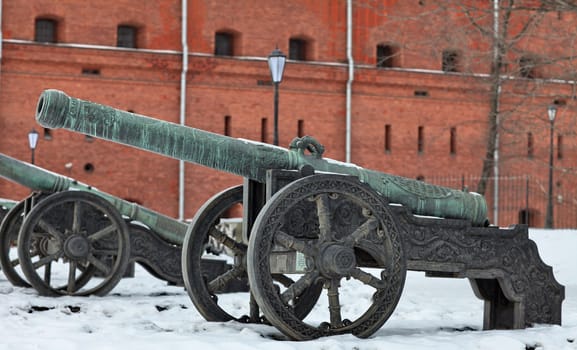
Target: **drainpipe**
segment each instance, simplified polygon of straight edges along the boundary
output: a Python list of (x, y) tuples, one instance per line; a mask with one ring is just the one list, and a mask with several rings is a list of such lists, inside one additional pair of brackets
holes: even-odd
[[(500, 140), (499, 126), (500, 122), (499, 117), (499, 107), (501, 88), (501, 84), (499, 83), (497, 94), (498, 94), (497, 105), (496, 125), (495, 145), (494, 156), (494, 167), (493, 171), (494, 175), (493, 212), (493, 222), (498, 226), (499, 214), (499, 144)], [(494, 30), (493, 58), (495, 63), (499, 57), (499, 39), (500, 41), (499, 32), (499, 10), (500, 0), (493, 0)], [(498, 78), (500, 81), (500, 76)]]
[[(187, 81), (186, 79), (188, 67), (188, 56), (187, 33), (187, 0), (182, 0), (182, 21), (181, 25), (182, 55), (182, 67), (180, 85), (180, 125), (185, 125), (186, 113), (186, 86)], [(185, 162), (181, 159), (179, 162), (179, 196), (178, 219), (183, 222), (184, 219), (185, 179)]]
[(345, 158), (346, 162), (351, 162), (351, 106), (352, 88), (352, 84), (354, 80), (354, 61), (352, 51), (352, 0), (347, 0), (347, 43), (346, 41), (347, 49), (346, 47), (348, 66), (348, 79), (346, 85), (346, 153)]
[(0, 0), (0, 75), (1, 73), (2, 54), (3, 40), (3, 35), (2, 28), (3, 30), (2, 23), (2, 9), (3, 5), (2, 0)]

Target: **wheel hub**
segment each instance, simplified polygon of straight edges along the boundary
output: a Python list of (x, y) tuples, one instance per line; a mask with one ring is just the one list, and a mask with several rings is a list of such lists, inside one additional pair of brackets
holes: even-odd
[(90, 244), (87, 238), (81, 235), (76, 235), (71, 236), (66, 239), (64, 246), (64, 251), (66, 256), (71, 259), (77, 260), (85, 258), (88, 256), (90, 249)]
[(345, 276), (349, 276), (351, 272), (356, 266), (356, 259), (353, 248), (336, 244), (332, 244), (327, 246), (322, 250), (320, 259), (319, 260), (319, 267), (322, 273), (330, 277)]

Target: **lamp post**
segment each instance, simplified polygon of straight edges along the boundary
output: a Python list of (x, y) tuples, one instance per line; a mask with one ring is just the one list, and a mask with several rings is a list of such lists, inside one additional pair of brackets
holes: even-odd
[(557, 107), (554, 105), (550, 105), (547, 110), (550, 123), (550, 138), (549, 161), (549, 165), (548, 188), (548, 198), (545, 223), (545, 228), (553, 228), (553, 164), (553, 152), (554, 140), (554, 124), (557, 111)]
[(32, 129), (28, 134), (29, 145), (31, 152), (31, 164), (35, 164), (35, 150), (37, 145), (38, 139), (38, 132), (34, 129)]
[(279, 84), (282, 80), (286, 59), (286, 55), (284, 55), (277, 47), (268, 57), (268, 63), (271, 74), (272, 81), (274, 85), (274, 123), (273, 144), (277, 146), (279, 142), (278, 137), (278, 92)]

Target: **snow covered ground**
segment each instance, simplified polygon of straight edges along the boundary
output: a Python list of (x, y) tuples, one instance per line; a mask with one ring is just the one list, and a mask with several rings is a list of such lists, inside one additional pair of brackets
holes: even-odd
[[(167, 286), (164, 282), (156, 279), (137, 266), (136, 277), (122, 280), (109, 295), (102, 297), (70, 297), (52, 298), (38, 297), (34, 290), (14, 287), (0, 275), (0, 350), (9, 349), (80, 349), (84, 350), (107, 349), (173, 349), (225, 349), (229, 350), (256, 349), (276, 350), (301, 349), (321, 349), (325, 350), (348, 349), (385, 349), (389, 350), (408, 349), (475, 349), (506, 350), (523, 349), (577, 349), (577, 230), (530, 230), (531, 238), (538, 244), (541, 257), (547, 264), (552, 266), (557, 280), (566, 287), (566, 296), (563, 306), (563, 326), (539, 325), (531, 329), (508, 331), (482, 331), (483, 303), (474, 296), (467, 280), (456, 279), (425, 278), (423, 273), (409, 272), (401, 301), (387, 323), (370, 339), (360, 339), (347, 335), (302, 342), (275, 340), (282, 336), (275, 328), (262, 325), (241, 324), (236, 322), (218, 323), (206, 322), (195, 309), (182, 287)], [(246, 305), (247, 295), (234, 294), (220, 300), (233, 307)], [(358, 297), (353, 300), (342, 300), (342, 304), (353, 305), (363, 302), (363, 292), (359, 291)]]

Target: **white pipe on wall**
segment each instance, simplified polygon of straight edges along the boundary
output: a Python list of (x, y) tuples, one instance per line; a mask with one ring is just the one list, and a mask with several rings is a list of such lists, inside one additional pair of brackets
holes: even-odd
[[(182, 39), (182, 67), (180, 85), (180, 125), (185, 125), (186, 119), (186, 93), (188, 62), (187, 26), (187, 0), (182, 0), (181, 41)], [(179, 162), (179, 194), (178, 217), (179, 220), (184, 220), (185, 189), (185, 162), (181, 160)]]
[(347, 0), (347, 33), (346, 46), (348, 66), (348, 78), (346, 86), (346, 139), (345, 162), (351, 162), (351, 113), (352, 105), (351, 107), (352, 93), (352, 84), (354, 80), (354, 61), (352, 51), (352, 0)]
[(2, 24), (3, 26), (2, 19), (2, 11), (3, 5), (2, 0), (0, 0), (0, 73), (1, 71), (2, 56), (3, 38), (3, 29)]
[[(494, 171), (493, 211), (493, 223), (498, 225), (499, 219), (499, 146), (500, 123), (499, 112), (499, 107), (497, 107), (496, 122), (496, 128), (494, 158), (494, 166), (493, 173)], [(497, 61), (499, 53), (499, 40), (501, 40), (499, 30), (499, 12), (500, 0), (494, 0), (494, 45), (493, 51), (495, 63)], [(498, 94), (497, 103), (501, 102), (500, 101), (501, 86), (499, 82), (497, 93)], [(500, 81), (500, 76), (498, 78)]]

